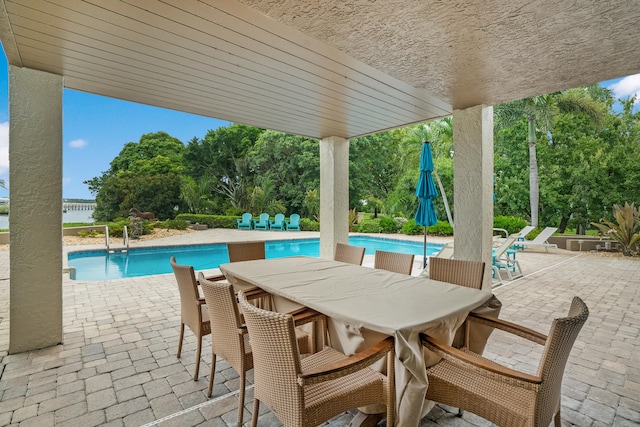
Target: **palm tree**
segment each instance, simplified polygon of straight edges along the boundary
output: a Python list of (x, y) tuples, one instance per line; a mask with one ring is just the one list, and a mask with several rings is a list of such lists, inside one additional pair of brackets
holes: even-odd
[(602, 120), (602, 112), (600, 106), (585, 89), (571, 89), (564, 92), (533, 97), (498, 105), (494, 109), (494, 122), (496, 130), (514, 125), (524, 117), (527, 122), (527, 140), (529, 149), (531, 226), (538, 227), (539, 200), (539, 182), (536, 150), (537, 138), (537, 132), (549, 133), (554, 118), (559, 112), (568, 113), (572, 112), (586, 114), (597, 124)]

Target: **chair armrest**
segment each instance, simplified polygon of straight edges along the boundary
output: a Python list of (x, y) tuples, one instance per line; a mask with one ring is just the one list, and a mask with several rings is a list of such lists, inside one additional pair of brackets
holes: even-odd
[(206, 276), (205, 279), (209, 281), (217, 281), (226, 280), (226, 276), (225, 276), (222, 274), (218, 275), (212, 276)]
[(498, 380), (509, 383), (518, 382), (524, 387), (530, 389), (536, 389), (542, 381), (541, 377), (532, 375), (512, 369), (475, 355), (468, 353), (445, 344), (423, 333), (420, 333), (420, 339), (423, 346), (450, 362), (484, 374)]
[(324, 314), (314, 310), (307, 307), (302, 307), (287, 313), (292, 316), (294, 321), (295, 326), (300, 326), (314, 321), (322, 318), (326, 317)]
[(271, 296), (272, 295), (262, 289), (257, 287), (254, 288), (252, 288), (245, 290), (244, 291), (245, 297), (249, 300), (253, 300), (257, 299)]
[(546, 345), (547, 337), (546, 335), (525, 327), (497, 318), (471, 312), (467, 317), (467, 321), (478, 323), (499, 329), (526, 339), (541, 345)]
[(394, 341), (393, 337), (388, 337), (374, 346), (368, 348), (363, 351), (339, 361), (299, 374), (298, 381), (299, 385), (319, 383), (342, 377), (358, 371), (370, 365), (378, 360), (386, 354), (391, 353), (390, 357), (394, 357), (393, 353), (394, 347)]

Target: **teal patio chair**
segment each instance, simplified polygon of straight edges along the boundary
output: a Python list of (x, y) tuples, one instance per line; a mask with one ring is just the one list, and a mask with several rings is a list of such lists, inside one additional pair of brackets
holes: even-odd
[(253, 228), (256, 230), (268, 230), (269, 228), (269, 214), (267, 213), (261, 213), (259, 217), (259, 219), (253, 220)]
[(300, 215), (298, 214), (291, 214), (290, 219), (286, 221), (286, 229), (289, 230), (296, 230), (300, 231)]
[(247, 212), (243, 214), (241, 219), (237, 219), (237, 226), (239, 230), (244, 229), (251, 230), (252, 226), (252, 214)]
[(281, 214), (276, 214), (274, 220), (270, 220), (269, 223), (270, 223), (269, 228), (272, 230), (285, 230), (285, 222), (284, 218), (285, 218), (284, 214), (279, 213)]

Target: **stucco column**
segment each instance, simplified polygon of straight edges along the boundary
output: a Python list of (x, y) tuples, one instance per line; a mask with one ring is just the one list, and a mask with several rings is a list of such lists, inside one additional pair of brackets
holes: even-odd
[(62, 118), (62, 102), (63, 80), (61, 76), (25, 68), (9, 66), (9, 105), (10, 127), (9, 137), (10, 187), (10, 332), (9, 353), (16, 353), (55, 345), (62, 342)]
[(454, 110), (453, 117), (454, 163), (454, 192), (455, 222), (454, 243), (456, 259), (484, 261), (486, 265), (483, 289), (489, 291), (491, 287), (491, 281), (493, 210), (493, 107), (475, 106), (462, 110)]
[(320, 239), (320, 258), (333, 259), (336, 243), (348, 243), (349, 179), (349, 141), (343, 138), (335, 137), (329, 137), (320, 140), (320, 218), (321, 222)]

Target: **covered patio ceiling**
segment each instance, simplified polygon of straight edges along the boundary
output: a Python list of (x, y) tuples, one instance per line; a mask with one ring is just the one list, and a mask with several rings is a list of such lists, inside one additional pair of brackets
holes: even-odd
[(333, 136), (350, 138), (448, 115), (454, 110), (482, 104), (489, 105), (597, 82), (640, 72), (640, 55), (636, 54), (640, 35), (640, 2), (633, 0), (596, 1), (518, 0), (452, 1), (430, 0), (313, 0), (0, 0), (0, 38), (10, 64), (63, 75), (66, 88), (317, 138)]

